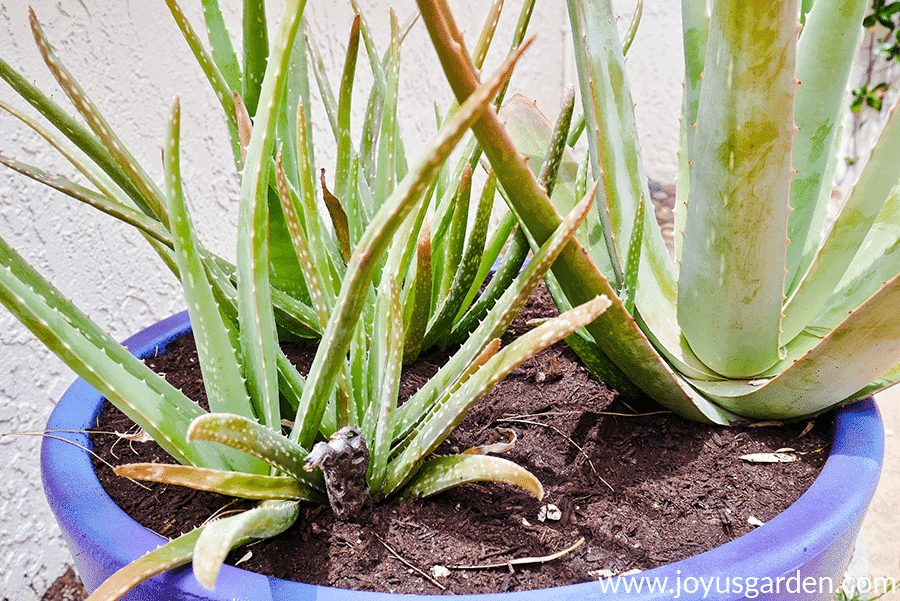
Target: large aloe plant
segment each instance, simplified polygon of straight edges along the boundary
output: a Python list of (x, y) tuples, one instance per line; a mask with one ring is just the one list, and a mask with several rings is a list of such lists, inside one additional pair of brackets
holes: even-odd
[[(155, 439), (179, 464), (120, 466), (120, 475), (177, 484), (258, 500), (257, 508), (198, 527), (119, 571), (92, 593), (92, 600), (115, 599), (152, 574), (192, 561), (198, 581), (211, 588), (228, 550), (251, 539), (278, 535), (297, 519), (299, 501), (328, 502), (340, 517), (363, 518), (372, 500), (430, 495), (464, 482), (493, 479), (518, 485), (541, 497), (541, 484), (526, 470), (502, 458), (471, 453), (431, 458), (431, 454), (479, 399), (523, 361), (596, 318), (610, 302), (600, 296), (543, 323), (501, 350), (499, 338), (589, 212), (596, 189), (590, 190), (521, 270), (527, 248), (522, 233), (514, 236), (511, 255), (475, 304), (471, 300), (513, 228), (511, 217), (489, 234), (488, 220), (497, 178), (489, 171), (469, 228), (470, 183), (481, 151), (473, 140), (463, 150), (456, 170), (445, 164), (472, 124), (496, 102), (526, 44), (519, 44), (524, 28), (517, 32), (516, 48), (493, 76), (439, 120), (439, 130), (419, 158), (407, 164), (397, 124), (399, 53), (405, 30), (392, 13), (390, 48), (380, 55), (360, 14), (352, 25), (348, 53), (336, 102), (312, 40), (303, 33), (303, 0), (289, 0), (272, 36), (255, 25), (244, 32), (242, 62), (234, 54), (216, 1), (203, 2), (211, 48), (204, 47), (174, 0), (166, 2), (218, 96), (227, 117), (241, 183), (235, 264), (226, 262), (203, 246), (188, 210), (181, 168), (181, 102), (172, 103), (163, 151), (164, 183), (158, 186), (134, 158), (54, 52), (32, 12), (32, 29), (44, 60), (86, 123), (87, 128), (1, 59), (0, 75), (56, 129), (3, 105), (62, 151), (86, 178), (86, 186), (3, 156), (4, 164), (135, 226), (178, 277), (183, 287), (211, 411), (205, 411), (138, 361), (73, 305), (0, 238), (0, 301), (54, 352)], [(310, 72), (315, 72), (338, 149), (333, 193), (322, 182), (323, 210), (319, 210), (308, 124)], [(427, 347), (462, 343), (446, 364), (401, 407), (397, 402), (401, 365)], [(359, 148), (349, 136), (350, 98), (360, 40), (365, 42), (374, 79)], [(280, 350), (279, 335), (320, 341), (309, 373), (303, 378)], [(263, 2), (246, 1), (244, 22), (265, 23)], [(487, 52), (496, 22), (492, 13), (481, 37), (479, 56)], [(547, 168), (540, 177), (551, 188), (558, 170)], [(563, 149), (558, 137), (545, 151), (557, 158)], [(565, 134), (568, 118), (557, 129)]]
[[(708, 422), (734, 423), (747, 419), (798, 419), (856, 400), (894, 383), (900, 376), (900, 322), (894, 315), (900, 293), (900, 265), (894, 253), (900, 243), (900, 111), (895, 104), (835, 222), (825, 227), (851, 63), (862, 28), (865, 0), (832, 0), (772, 2), (749, 0), (683, 0), (685, 75), (676, 214), (676, 262), (671, 261), (651, 212), (625, 68), (611, 3), (606, 0), (568, 0), (589, 153), (581, 177), (590, 173), (601, 181), (598, 206), (554, 266), (551, 286), (558, 305), (565, 308), (601, 292), (613, 299), (613, 306), (571, 342), (596, 373), (627, 390), (637, 387), (681, 415)], [(554, 228), (584, 182), (560, 185), (550, 197), (523, 160), (536, 140), (547, 140), (550, 128), (527, 103), (519, 103), (501, 117), (489, 111), (472, 128), (532, 243), (539, 244)], [(448, 7), (440, 0), (417, 0), (446, 76), (460, 102), (469, 96), (479, 81)], [(561, 173), (574, 172), (580, 161), (568, 154)]]

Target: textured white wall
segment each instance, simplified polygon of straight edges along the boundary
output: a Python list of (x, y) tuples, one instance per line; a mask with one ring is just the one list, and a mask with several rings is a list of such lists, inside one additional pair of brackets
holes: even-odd
[[(216, 252), (233, 257), (236, 185), (224, 126), (214, 98), (162, 2), (95, 0), (30, 0), (52, 43), (122, 138), (158, 182), (161, 174), (159, 155), (168, 107), (177, 93), (182, 101), (183, 158), (187, 192), (202, 237)], [(119, 340), (183, 307), (179, 286), (139, 234), (90, 209), (4, 169), (0, 170), (0, 234), (78, 305)], [(19, 601), (38, 598), (70, 561), (40, 487), (38, 438), (6, 435), (0, 441), (0, 551), (0, 599)], [(628, 60), (649, 176), (666, 181), (673, 180), (681, 84), (678, 3), (648, 0), (643, 25)], [(54, 403), (75, 377), (4, 310), (0, 310), (0, 433), (42, 430)], [(523, 92), (553, 119), (565, 84), (574, 80), (573, 62), (566, 50), (568, 26), (563, 2), (539, 2), (532, 28), (540, 36), (512, 81), (511, 92)], [(433, 132), (432, 98), (446, 106), (449, 92), (419, 23), (406, 43), (402, 70), (404, 139), (411, 155), (425, 144)], [(32, 42), (24, 0), (0, 3), (0, 55), (67, 107), (63, 94), (56, 89)], [(351, 13), (343, 4), (329, 0), (310, 0), (308, 11), (334, 82), (339, 76)], [(73, 168), (5, 112), (0, 115), (0, 151), (53, 172), (73, 176)], [(473, 43), (487, 6), (483, 0), (453, 0), (451, 4)], [(387, 28), (389, 3), (384, 0), (360, 2), (371, 24), (383, 32)], [(183, 0), (184, 9), (199, 30), (202, 24), (199, 1)], [(508, 30), (516, 19), (519, 2), (509, 1), (502, 27)], [(319, 141), (329, 138), (321, 111), (313, 130)], [(619, 0), (624, 30), (635, 1)], [(0, 99), (22, 107), (6, 84), (0, 84)], [(413, 2), (397, 2), (401, 22), (414, 8)], [(230, 8), (226, 18), (236, 27), (240, 8)], [(318, 156), (330, 165), (328, 146), (317, 146)], [(357, 102), (356, 123), (361, 119), (362, 104)], [(277, 14), (278, 2), (271, 3), (270, 16)]]

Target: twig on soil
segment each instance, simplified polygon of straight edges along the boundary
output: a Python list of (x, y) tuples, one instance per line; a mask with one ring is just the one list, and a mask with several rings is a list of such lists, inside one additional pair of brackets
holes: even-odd
[(446, 590), (446, 587), (435, 580), (425, 572), (418, 568), (402, 557), (378, 535), (373, 533), (373, 535), (394, 557), (396, 559), (414, 571), (434, 585), (438, 587), (441, 590)]
[(545, 563), (559, 558), (571, 552), (579, 547), (585, 542), (585, 538), (581, 537), (576, 543), (566, 549), (550, 555), (539, 557), (534, 557), (518, 558), (496, 563), (480, 565), (469, 565), (447, 566), (451, 569), (488, 569), (535, 563)]
[(568, 436), (558, 428), (550, 424), (529, 420), (507, 418), (496, 420), (502, 422), (519, 423), (546, 427), (552, 429), (564, 438), (572, 445), (584, 456), (592, 470), (599, 480), (605, 484), (612, 492), (615, 492), (611, 485), (602, 478), (597, 471), (590, 458), (583, 448), (576, 443)]

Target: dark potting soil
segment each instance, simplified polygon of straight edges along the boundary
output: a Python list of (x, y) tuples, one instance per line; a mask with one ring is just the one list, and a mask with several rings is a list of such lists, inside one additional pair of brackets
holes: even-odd
[[(811, 431), (804, 433), (806, 423), (775, 427), (719, 428), (688, 422), (643, 399), (622, 399), (592, 378), (563, 343), (550, 348), (519, 368), (472, 410), (441, 450), (448, 453), (487, 443), (498, 428), (511, 428), (519, 435), (514, 449), (503, 455), (528, 469), (540, 479), (546, 492), (542, 502), (514, 487), (490, 483), (465, 485), (426, 500), (378, 505), (369, 525), (336, 522), (327, 507), (307, 505), (295, 525), (280, 536), (240, 548), (228, 557), (231, 564), (281, 578), (351, 589), (423, 594), (500, 592), (556, 586), (652, 568), (712, 549), (754, 529), (753, 521), (769, 521), (806, 491), (824, 465), (830, 445), (830, 418), (820, 418)], [(139, 484), (115, 476), (108, 466), (94, 460), (99, 479), (114, 500), (141, 524), (171, 539), (219, 513), (250, 507), (250, 503), (215, 494), (152, 483)], [(172, 461), (154, 442), (139, 442), (108, 432), (133, 433), (136, 427), (108, 404), (92, 438), (95, 452), (111, 464)], [(166, 354), (146, 361), (190, 397), (203, 400), (204, 392), (191, 337), (174, 342)], [(426, 357), (406, 372), (403, 395), (407, 396), (437, 370), (441, 357)], [(535, 295), (513, 327), (513, 333), (526, 329), (525, 320), (554, 310), (546, 291)], [(753, 463), (740, 459), (742, 455), (775, 451), (785, 447), (796, 449), (798, 460), (790, 463)], [(557, 559), (519, 563), (515, 559), (544, 557), (568, 549), (584, 538), (584, 543)], [(291, 354), (301, 363), (310, 361), (309, 349), (293, 349)]]

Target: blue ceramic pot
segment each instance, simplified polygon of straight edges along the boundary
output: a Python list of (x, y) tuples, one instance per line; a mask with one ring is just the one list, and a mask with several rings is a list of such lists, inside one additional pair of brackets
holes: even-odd
[[(808, 491), (782, 514), (756, 530), (714, 550), (634, 576), (535, 591), (459, 597), (460, 601), (582, 601), (595, 598), (640, 600), (697, 599), (833, 600), (879, 477), (883, 455), (883, 428), (877, 407), (871, 398), (836, 412), (834, 445), (823, 471)], [(164, 539), (139, 525), (112, 502), (94, 475), (87, 451), (53, 438), (44, 438), (41, 457), (44, 488), (86, 588), (91, 591), (119, 568), (162, 544)], [(224, 565), (213, 593), (198, 585), (189, 566), (151, 578), (124, 598), (134, 601), (215, 599), (224, 600), (386, 601), (397, 596), (380, 593), (359, 592), (295, 583), (267, 577)], [(65, 394), (52, 414), (46, 429), (83, 447), (89, 447), (88, 436), (82, 433), (67, 433), (91, 428), (100, 412), (102, 396), (80, 379)], [(125, 344), (136, 356), (148, 356), (190, 328), (185, 312), (161, 322), (129, 339)]]

